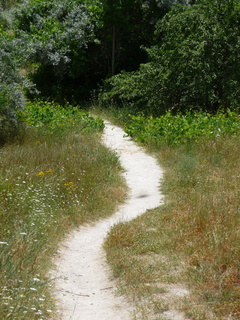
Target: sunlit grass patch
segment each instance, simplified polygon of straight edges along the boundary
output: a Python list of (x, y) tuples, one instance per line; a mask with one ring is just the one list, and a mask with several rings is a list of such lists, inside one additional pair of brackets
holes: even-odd
[[(111, 214), (118, 203), (123, 199), (125, 192), (123, 180), (119, 176), (121, 169), (116, 155), (105, 148), (100, 142), (100, 134), (90, 134), (82, 133), (80, 124), (75, 123), (72, 129), (68, 126), (65, 131), (63, 126), (57, 134), (57, 130), (52, 131), (50, 127), (46, 131), (44, 126), (39, 128), (27, 127), (25, 139), (17, 143), (5, 145), (0, 151), (1, 160), (0, 179), (0, 228), (1, 232), (0, 243), (0, 268), (1, 272), (0, 285), (0, 294), (1, 300), (0, 319), (36, 320), (54, 318), (54, 306), (55, 302), (51, 294), (51, 282), (46, 275), (51, 265), (51, 259), (58, 246), (58, 242), (75, 226), (85, 222), (96, 220)], [(99, 129), (94, 128), (93, 132), (98, 133)]]
[(170, 251), (169, 242), (170, 230), (163, 229), (164, 217), (168, 212), (168, 208), (164, 206), (161, 210), (157, 209), (151, 210), (131, 222), (123, 223), (112, 228), (105, 242), (105, 246), (108, 260), (112, 267), (113, 275), (119, 279), (119, 290), (133, 300), (136, 306), (135, 315), (136, 319), (165, 319), (164, 312), (169, 310), (174, 302), (175, 308), (177, 302), (181, 310), (181, 304), (177, 295), (176, 299), (169, 295), (169, 287), (172, 283), (180, 286), (185, 279), (183, 268), (179, 259), (179, 255)]

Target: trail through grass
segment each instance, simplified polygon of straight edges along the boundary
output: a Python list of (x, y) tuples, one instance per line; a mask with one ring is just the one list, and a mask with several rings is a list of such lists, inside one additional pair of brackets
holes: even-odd
[[(113, 212), (118, 202), (122, 200), (125, 193), (124, 184), (119, 175), (121, 170), (117, 157), (100, 143), (101, 121), (75, 110), (73, 116), (66, 116), (63, 110), (63, 119), (59, 115), (61, 110), (59, 106), (56, 115), (62, 121), (58, 124), (53, 112), (52, 119), (45, 124), (37, 120), (34, 127), (28, 125), (23, 140), (3, 146), (0, 150), (1, 163), (0, 174), (0, 228), (1, 232), (0, 243), (0, 268), (1, 272), (0, 287), (1, 304), (0, 311), (0, 319), (31, 320), (49, 319), (53, 313), (55, 302), (51, 294), (51, 285), (47, 273), (51, 265), (51, 259), (64, 235), (76, 226), (85, 222), (99, 219)], [(29, 117), (27, 123), (34, 117)]]
[[(240, 195), (240, 142), (238, 129), (231, 134), (230, 131), (239, 127), (239, 117), (235, 114), (235, 123), (228, 132), (229, 124), (228, 120), (221, 122), (224, 127), (208, 135), (202, 124), (200, 132), (196, 132), (197, 141), (188, 136), (193, 122), (197, 122), (198, 116), (194, 114), (194, 121), (189, 121), (187, 128), (184, 120), (186, 130), (182, 130), (183, 125), (179, 125), (179, 116), (174, 122), (174, 115), (161, 120), (169, 123), (170, 131), (174, 130), (175, 134), (171, 136), (169, 141), (163, 136), (156, 137), (157, 126), (153, 119), (154, 126), (150, 126), (151, 122), (144, 121), (144, 117), (138, 116), (136, 121), (127, 125), (134, 134), (135, 139), (143, 142), (142, 137), (143, 132), (147, 133), (145, 144), (151, 151), (155, 153), (164, 169), (164, 178), (162, 189), (165, 195), (165, 204), (157, 209), (152, 210), (131, 222), (121, 224), (113, 228), (105, 242), (109, 262), (112, 266), (114, 275), (119, 278), (119, 285), (121, 290), (134, 298), (139, 309), (135, 319), (166, 319), (168, 313), (174, 309), (185, 314), (188, 319), (201, 320), (217, 320), (236, 319), (240, 318), (240, 211), (239, 203)], [(178, 296), (173, 297), (170, 293), (172, 286), (191, 290), (188, 295)], [(206, 122), (217, 129), (219, 124), (218, 117), (211, 117)], [(220, 119), (227, 119), (228, 115), (222, 115)], [(202, 114), (198, 119), (202, 123)], [(199, 127), (194, 123), (194, 128)]]

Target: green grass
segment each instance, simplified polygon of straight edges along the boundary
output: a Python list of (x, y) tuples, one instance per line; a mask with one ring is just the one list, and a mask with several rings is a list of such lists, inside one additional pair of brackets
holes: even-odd
[[(132, 298), (137, 303), (137, 310), (136, 319), (164, 319), (164, 311), (175, 309), (194, 320), (214, 320), (240, 319), (240, 245), (240, 213), (239, 209), (240, 189), (240, 139), (238, 133), (217, 135), (198, 134), (198, 139), (194, 142), (187, 139), (185, 130), (178, 130), (174, 127), (179, 143), (163, 142), (149, 142), (148, 138), (145, 143), (155, 154), (164, 169), (164, 180), (162, 186), (162, 190), (165, 195), (165, 205), (147, 212), (133, 221), (115, 226), (111, 231), (105, 243), (108, 260), (112, 267), (113, 273), (119, 280), (119, 289)], [(189, 295), (179, 297), (168, 294), (171, 286), (190, 289)], [(142, 133), (139, 126), (134, 127), (136, 123), (132, 123), (132, 129), (135, 133), (134, 138), (138, 140)], [(207, 121), (217, 128), (219, 124), (213, 116)], [(148, 126), (149, 137), (154, 136), (155, 128), (152, 133)], [(224, 120), (226, 124), (225, 128), (229, 128), (229, 122)], [(170, 123), (174, 126), (174, 116)], [(201, 126), (201, 131), (207, 132)]]
[[(53, 113), (52, 119), (43, 124), (45, 118), (34, 123), (35, 127), (28, 125), (25, 129), (25, 134), (21, 141), (6, 145), (0, 149), (1, 164), (0, 173), (0, 228), (1, 232), (0, 241), (0, 270), (1, 274), (0, 283), (0, 319), (31, 320), (49, 319), (54, 312), (55, 303), (51, 293), (51, 282), (47, 275), (51, 265), (51, 258), (58, 248), (58, 244), (71, 229), (85, 222), (96, 220), (111, 214), (125, 195), (125, 187), (120, 175), (121, 169), (116, 155), (105, 148), (100, 142), (100, 136), (103, 125), (100, 119), (95, 119), (80, 111), (75, 110), (68, 115), (62, 110), (63, 118), (59, 121), (61, 110), (60, 106), (56, 106), (56, 118)], [(25, 115), (28, 124), (32, 118), (26, 106)], [(39, 113), (38, 104), (35, 105), (33, 114)], [(45, 116), (50, 117), (48, 111)]]

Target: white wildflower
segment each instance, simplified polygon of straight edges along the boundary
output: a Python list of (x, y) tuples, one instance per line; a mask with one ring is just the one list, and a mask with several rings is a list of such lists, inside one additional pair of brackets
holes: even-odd
[(33, 278), (33, 279), (35, 282), (39, 282), (41, 280), (38, 278)]

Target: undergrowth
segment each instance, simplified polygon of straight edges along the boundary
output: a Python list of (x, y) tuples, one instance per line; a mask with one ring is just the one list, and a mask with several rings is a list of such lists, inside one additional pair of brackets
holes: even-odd
[(39, 100), (35, 100), (25, 105), (25, 107), (22, 111), (18, 112), (20, 119), (29, 126), (31, 126), (39, 128), (44, 127), (43, 132), (53, 135), (57, 134), (63, 131), (65, 132), (75, 130), (79, 130), (83, 133), (98, 131), (103, 130), (104, 124), (102, 120), (98, 117), (93, 117), (87, 112), (83, 110), (79, 109), (79, 107), (74, 107), (68, 103), (62, 106), (51, 101)]
[(157, 118), (134, 115), (129, 115), (129, 120), (125, 127), (125, 132), (130, 136), (142, 143), (154, 144), (159, 147), (166, 143), (172, 146), (177, 146), (181, 144), (192, 143), (196, 143), (206, 137), (209, 138), (217, 138), (229, 135), (234, 136), (240, 133), (240, 115), (234, 112), (229, 111), (225, 113), (220, 112), (214, 115), (204, 112), (197, 112), (179, 113), (175, 115), (169, 112), (162, 116)]
[(102, 120), (94, 118), (87, 113), (70, 106), (66, 109), (49, 102), (35, 102), (27, 105), (21, 116), (25, 123), (25, 134), (18, 143), (7, 144), (0, 149), (1, 162), (0, 177), (0, 228), (1, 232), (0, 243), (0, 270), (1, 274), (0, 283), (0, 319), (31, 320), (49, 319), (54, 313), (55, 304), (51, 294), (51, 282), (46, 274), (51, 266), (51, 259), (64, 235), (74, 227), (84, 222), (95, 220), (112, 213), (116, 205), (124, 195), (124, 188), (123, 183), (119, 176), (120, 168), (117, 157), (100, 143), (100, 134), (103, 127)]
[(172, 308), (171, 303), (161, 300), (164, 295), (158, 291), (163, 290), (170, 284), (182, 284), (190, 289), (191, 294), (180, 301), (175, 307), (189, 318), (195, 320), (217, 320), (240, 319), (240, 246), (240, 209), (239, 205), (240, 193), (240, 159), (239, 115), (233, 113), (213, 115), (201, 114), (174, 115), (168, 114), (159, 119), (131, 116), (132, 122), (126, 126), (128, 132), (135, 140), (140, 141), (156, 155), (164, 170), (164, 179), (161, 188), (165, 196), (165, 204), (158, 208), (147, 212), (133, 221), (115, 226), (110, 232), (105, 244), (109, 261), (112, 266), (114, 275), (120, 279), (121, 287), (124, 292), (131, 295), (137, 301), (149, 301), (142, 312), (139, 319), (162, 319), (163, 312)]

